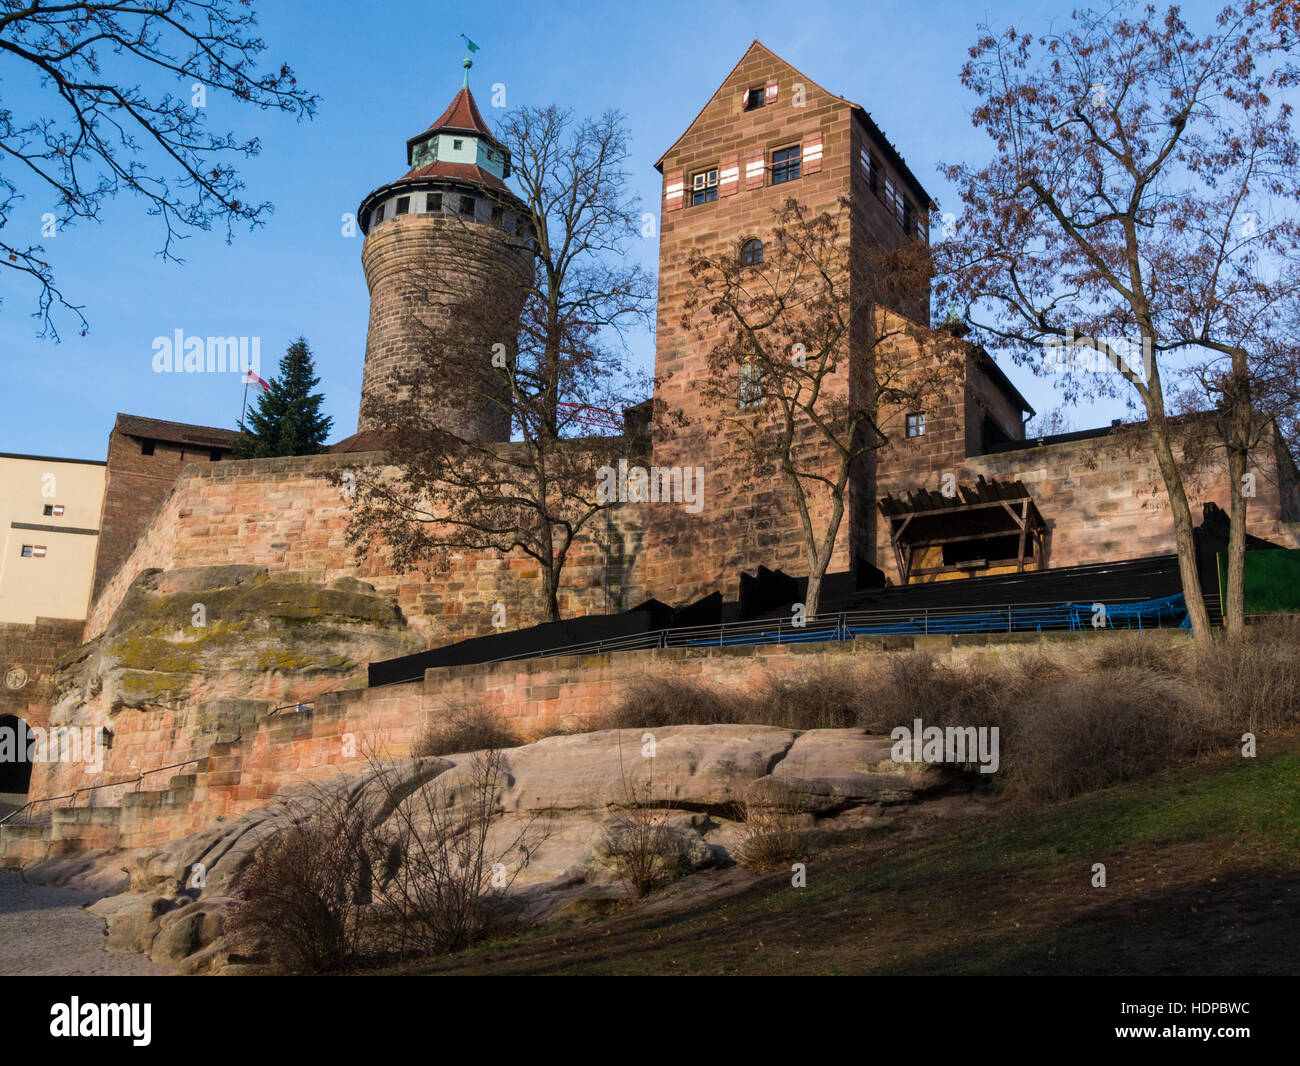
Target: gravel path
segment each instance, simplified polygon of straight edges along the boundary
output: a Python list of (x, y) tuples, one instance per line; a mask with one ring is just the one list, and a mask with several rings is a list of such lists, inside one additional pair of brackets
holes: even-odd
[(98, 898), (99, 894), (24, 883), (17, 871), (0, 870), (0, 975), (45, 976), (105, 975), (110, 976), (162, 975), (172, 972), (170, 966), (152, 962), (142, 955), (131, 953), (110, 953), (104, 950), (105, 928), (103, 921), (85, 912), (82, 907)]

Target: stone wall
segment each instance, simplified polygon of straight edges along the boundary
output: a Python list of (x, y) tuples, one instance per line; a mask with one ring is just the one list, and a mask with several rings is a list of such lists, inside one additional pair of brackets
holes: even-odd
[(60, 619), (38, 618), (34, 624), (0, 623), (0, 716), (13, 715), (26, 721), (28, 725), (44, 727), (49, 721), (54, 669), (59, 659), (79, 645), (83, 623), (80, 619)]
[[(758, 690), (767, 679), (814, 669), (855, 667), (866, 672), (883, 669), (891, 651), (916, 649), (948, 661), (1001, 657), (1044, 646), (1064, 647), (1111, 638), (1112, 633), (1089, 633), (887, 637), (839, 643), (700, 649), (662, 649), (444, 668), (427, 671), (424, 681), (386, 687), (337, 691), (319, 695), (312, 711), (262, 716), (244, 728), (239, 738), (215, 736), (197, 763), (168, 774), (151, 775), (138, 793), (133, 782), (115, 794), (105, 789), (92, 806), (55, 812), (54, 825), (0, 830), (0, 865), (14, 866), (64, 850), (92, 847), (152, 847), (202, 827), (219, 816), (235, 816), (268, 803), (281, 789), (364, 769), (368, 751), (392, 758), (408, 757), (425, 732), (455, 705), (481, 699), (526, 740), (561, 729), (581, 729), (651, 678), (689, 679), (739, 692)], [(183, 759), (167, 738), (191, 729), (177, 718), (120, 715), (110, 759), (101, 775), (87, 784), (100, 784)], [(1148, 632), (1147, 639), (1179, 643), (1188, 639), (1182, 631)]]
[[(349, 503), (323, 474), (379, 461), (383, 457), (368, 453), (218, 462), (186, 468), (119, 569), (94, 604), (85, 627), (85, 641), (100, 635), (130, 585), (142, 571), (249, 562), (277, 572), (310, 573), (327, 582), (344, 576), (363, 579), (396, 598), (409, 623), (431, 647), (493, 631), (494, 604), (503, 603), (507, 628), (521, 628), (543, 620), (538, 564), (520, 554), (507, 557), (488, 552), (458, 552), (446, 573), (395, 574), (377, 556), (358, 562), (346, 544)], [(614, 516), (615, 550), (605, 556), (603, 523), (595, 523), (591, 538), (575, 544), (565, 571), (561, 593), (561, 612), (566, 616), (621, 610), (639, 603), (640, 589), (634, 561), (642, 549), (634, 511)]]

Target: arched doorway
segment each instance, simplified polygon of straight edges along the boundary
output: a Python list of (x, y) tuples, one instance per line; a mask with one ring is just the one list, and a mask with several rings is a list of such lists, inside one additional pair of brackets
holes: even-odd
[(31, 737), (25, 721), (13, 715), (0, 715), (0, 793), (13, 793), (24, 794), (28, 792), (32, 767), (26, 756)]

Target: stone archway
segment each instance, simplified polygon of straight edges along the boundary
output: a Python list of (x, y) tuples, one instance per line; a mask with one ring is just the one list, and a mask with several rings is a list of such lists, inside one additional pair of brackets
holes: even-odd
[(26, 721), (11, 714), (0, 715), (0, 761), (0, 793), (27, 794), (33, 765), (25, 759), (30, 739), (30, 734)]

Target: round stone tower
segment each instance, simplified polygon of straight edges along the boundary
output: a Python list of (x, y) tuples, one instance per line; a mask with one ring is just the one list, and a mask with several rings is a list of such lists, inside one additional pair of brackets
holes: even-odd
[[(385, 429), (368, 402), (377, 397), (400, 400), (405, 391), (397, 377), (426, 361), (431, 337), (448, 324), (453, 304), (468, 297), (492, 301), (494, 321), (516, 324), (533, 266), (531, 217), (527, 207), (503, 181), (510, 175), (510, 152), (490, 133), (466, 84), (431, 127), (407, 141), (407, 174), (367, 195), (357, 215), (365, 239), (361, 258), (371, 297), (358, 432)], [(488, 442), (510, 439), (508, 411), (490, 398), (504, 389), (505, 379), (491, 369), (492, 346), (484, 344), (482, 378), (469, 381), (463, 359), (448, 371), (447, 387), (436, 402), (435, 424), (464, 439)]]

